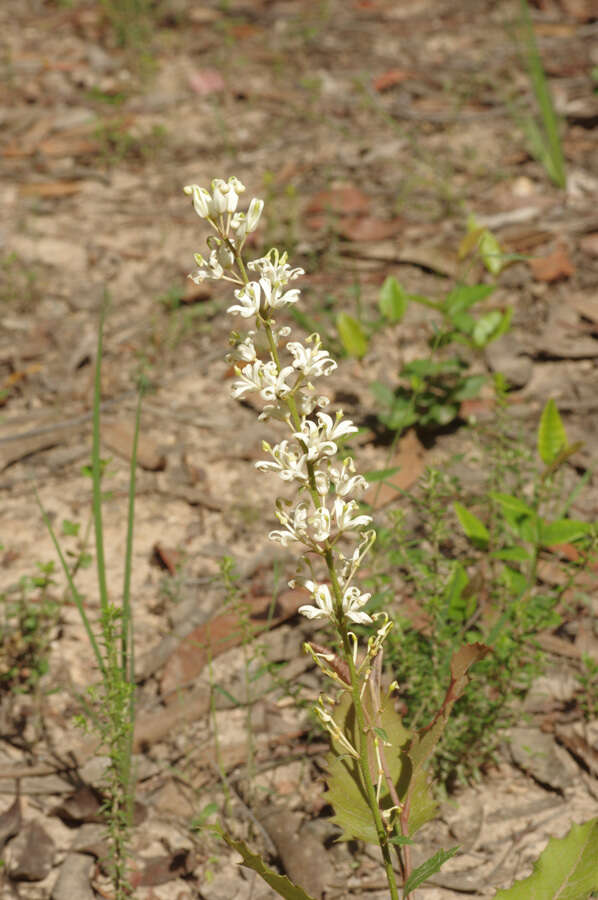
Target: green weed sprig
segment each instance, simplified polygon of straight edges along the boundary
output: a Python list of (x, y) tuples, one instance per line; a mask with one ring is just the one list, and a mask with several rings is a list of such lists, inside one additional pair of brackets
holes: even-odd
[(101, 429), (100, 414), (101, 392), (101, 367), (103, 348), (103, 329), (106, 305), (102, 308), (98, 337), (92, 418), (93, 426), (91, 471), (92, 483), (92, 510), (95, 540), (96, 569), (100, 607), (99, 622), (95, 626), (89, 619), (82, 596), (76, 587), (73, 575), (47, 514), (42, 510), (42, 514), (59, 558), (72, 597), (80, 614), (97, 666), (100, 682), (88, 689), (88, 698), (83, 700), (89, 717), (79, 716), (78, 721), (87, 730), (94, 730), (100, 739), (100, 745), (107, 753), (108, 760), (104, 777), (104, 811), (110, 852), (108, 869), (116, 900), (123, 900), (133, 895), (128, 876), (129, 843), (132, 825), (134, 790), (132, 764), (133, 733), (135, 714), (135, 679), (133, 614), (131, 600), (131, 588), (137, 449), (141, 410), (141, 390), (137, 408), (130, 469), (124, 577), (120, 604), (114, 604), (109, 595), (103, 532), (102, 481), (106, 463), (101, 457)]

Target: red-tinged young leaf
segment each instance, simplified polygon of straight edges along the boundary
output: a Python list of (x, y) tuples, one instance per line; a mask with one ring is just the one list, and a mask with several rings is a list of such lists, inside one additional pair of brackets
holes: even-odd
[(406, 799), (409, 817), (409, 834), (413, 833), (411, 825), (411, 817), (417, 813), (417, 787), (420, 782), (420, 776), (425, 773), (425, 769), (443, 732), (454, 704), (463, 693), (469, 681), (468, 670), (476, 662), (482, 659), (490, 652), (490, 648), (479, 643), (465, 644), (454, 654), (451, 661), (451, 680), (442, 706), (429, 726), (415, 736), (404, 756), (408, 758), (412, 768), (410, 784)]

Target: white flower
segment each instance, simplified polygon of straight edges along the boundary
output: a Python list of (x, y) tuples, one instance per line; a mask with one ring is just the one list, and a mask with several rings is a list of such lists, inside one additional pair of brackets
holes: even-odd
[(299, 607), (298, 612), (310, 619), (317, 618), (321, 618), (334, 619), (334, 603), (328, 586), (324, 584), (318, 584), (311, 581), (306, 581), (305, 586), (310, 592), (316, 605), (303, 605)]
[(290, 443), (285, 440), (272, 447), (266, 442), (263, 443), (263, 449), (272, 455), (274, 461), (260, 461), (256, 463), (256, 468), (260, 471), (276, 471), (282, 479), (286, 481), (296, 480), (305, 483), (308, 479), (305, 454), (300, 455), (288, 448)]
[(194, 283), (199, 284), (205, 280), (210, 278), (216, 280), (222, 278), (224, 274), (224, 270), (221, 261), (230, 266), (229, 257), (220, 250), (215, 249), (211, 251), (208, 261), (205, 260), (202, 255), (198, 253), (194, 254), (195, 261), (200, 268), (194, 273), (189, 276)]
[(340, 498), (336, 498), (334, 502), (334, 515), (339, 531), (350, 531), (358, 529), (371, 523), (373, 518), (365, 514), (359, 515), (354, 514), (358, 509), (358, 503), (353, 500), (346, 502)]
[[(305, 586), (311, 593), (314, 605), (304, 605), (298, 608), (298, 612), (311, 619), (316, 618), (326, 618), (332, 620), (335, 616), (335, 605), (328, 585), (316, 583), (312, 581), (306, 581)], [(342, 598), (342, 608), (348, 620), (360, 624), (368, 624), (373, 621), (367, 613), (360, 611), (370, 598), (370, 594), (360, 594), (358, 587), (349, 587), (344, 592)]]
[(257, 356), (256, 348), (253, 341), (254, 332), (250, 332), (244, 339), (239, 341), (234, 347), (231, 353), (227, 355), (227, 360), (232, 361), (254, 362), (256, 360)]
[(285, 531), (278, 530), (270, 532), (269, 539), (281, 543), (285, 548), (290, 540), (302, 542), (316, 550), (320, 549), (317, 545), (327, 540), (330, 535), (331, 527), (331, 518), (330, 511), (325, 507), (309, 508), (307, 502), (300, 502), (290, 514), (279, 507), (276, 514)]
[(246, 214), (242, 212), (236, 212), (231, 221), (231, 227), (235, 230), (237, 240), (243, 242), (248, 234), (256, 230), (264, 205), (264, 201), (257, 198), (253, 198)]
[(265, 310), (272, 309), (277, 309), (290, 304), (295, 303), (299, 300), (300, 292), (298, 289), (291, 289), (287, 291), (283, 291), (283, 285), (273, 285), (269, 279), (262, 277), (259, 281), (259, 285), (263, 293), (263, 301)]
[(291, 366), (285, 367), (279, 372), (274, 361), (270, 360), (264, 364), (261, 360), (257, 360), (241, 368), (235, 367), (235, 373), (239, 376), (239, 380), (233, 383), (231, 390), (232, 395), (236, 400), (248, 391), (259, 391), (261, 396), (266, 400), (274, 400), (286, 395), (292, 389), (286, 383), (286, 378), (295, 372)]
[(345, 497), (352, 494), (359, 493), (367, 489), (368, 484), (363, 476), (354, 474), (355, 468), (353, 460), (349, 457), (347, 457), (340, 468), (330, 467), (329, 472), (330, 479), (334, 484), (336, 494), (341, 497)]
[(256, 360), (240, 369), (235, 367), (235, 371), (240, 379), (232, 384), (231, 391), (233, 398), (237, 399), (248, 392), (261, 390), (264, 383), (263, 369), (265, 364), (260, 360)]
[(264, 385), (260, 391), (260, 395), (266, 400), (271, 401), (283, 397), (293, 389), (286, 383), (286, 379), (295, 372), (291, 366), (284, 367), (278, 372), (276, 365), (274, 361), (270, 361), (263, 366)]
[(237, 313), (246, 318), (255, 317), (259, 316), (260, 310), (260, 288), (258, 282), (250, 282), (242, 288), (235, 291), (234, 294), (239, 304), (228, 307), (227, 312), (232, 314)]
[(290, 541), (303, 541), (307, 535), (307, 518), (308, 512), (306, 503), (299, 503), (293, 511), (291, 515), (279, 508), (276, 513), (278, 518), (285, 530), (281, 531), (276, 530), (270, 532), (268, 536), (270, 540), (281, 543), (282, 547), (287, 547)]
[(338, 451), (336, 440), (348, 434), (354, 433), (358, 430), (350, 420), (342, 420), (342, 413), (337, 413), (335, 423), (327, 413), (317, 412), (318, 425), (309, 419), (304, 419), (301, 424), (301, 430), (294, 433), (294, 437), (303, 443), (308, 453), (308, 458), (311, 462), (324, 456), (333, 457)]
[(287, 253), (279, 254), (277, 248), (272, 248), (266, 256), (249, 262), (247, 267), (253, 271), (259, 271), (261, 276), (269, 281), (273, 287), (280, 288), (285, 286), (289, 281), (297, 278), (304, 274), (304, 270), (300, 267), (292, 268), (287, 263)]
[(213, 197), (212, 199), (211, 210), (212, 214), (220, 215), (226, 212), (230, 214), (234, 213), (236, 209), (239, 197), (239, 193), (245, 190), (241, 182), (233, 175), (227, 182), (220, 179), (213, 179), (212, 184)]
[(311, 516), (308, 516), (308, 521), (310, 536), (315, 543), (321, 543), (325, 541), (329, 538), (331, 529), (331, 519), (330, 512), (324, 505), (315, 509)]
[(185, 186), (183, 190), (187, 194), (192, 196), (193, 205), (196, 213), (202, 218), (208, 218), (210, 213), (212, 198), (207, 190), (195, 184)]
[(292, 435), (303, 444), (307, 452), (307, 457), (310, 462), (321, 458), (325, 456), (334, 456), (337, 452), (338, 448), (335, 442), (330, 440), (325, 439), (319, 426), (311, 420), (304, 419), (301, 424), (301, 430)]
[(357, 432), (359, 430), (350, 419), (344, 419), (341, 411), (337, 412), (334, 424), (332, 419), (328, 414), (321, 412), (316, 413), (316, 417), (320, 423), (322, 436), (324, 439), (336, 441), (341, 437)]
[(370, 624), (374, 620), (366, 613), (359, 610), (370, 600), (371, 593), (361, 594), (357, 587), (351, 586), (344, 591), (342, 601), (342, 606), (346, 616), (350, 621), (361, 624)]
[(320, 349), (321, 343), (319, 336), (315, 334), (307, 338), (307, 343), (313, 340), (313, 347), (307, 347), (298, 342), (290, 342), (286, 344), (287, 350), (294, 356), (293, 366), (299, 370), (307, 377), (311, 376), (318, 377), (328, 375), (337, 368), (337, 364), (329, 355), (328, 351)]
[(212, 190), (212, 195), (205, 189), (196, 184), (184, 186), (184, 191), (187, 195), (191, 195), (196, 213), (202, 218), (214, 219), (226, 212), (230, 214), (235, 212), (238, 202), (239, 194), (245, 190), (244, 186), (234, 175), (228, 179), (228, 183), (221, 179), (214, 179), (211, 184)]

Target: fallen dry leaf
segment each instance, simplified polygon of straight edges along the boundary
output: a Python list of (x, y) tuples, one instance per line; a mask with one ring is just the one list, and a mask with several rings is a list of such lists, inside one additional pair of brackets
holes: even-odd
[(333, 213), (340, 215), (346, 215), (368, 212), (370, 205), (370, 199), (360, 189), (353, 187), (343, 187), (323, 191), (313, 196), (308, 205), (307, 213), (316, 213), (320, 212)]
[(16, 796), (12, 804), (5, 812), (0, 815), (0, 850), (8, 840), (20, 831), (22, 820), (22, 816), (20, 792), (20, 782), (17, 778)]
[(254, 636), (261, 631), (276, 626), (294, 615), (303, 601), (299, 592), (289, 590), (279, 595), (273, 605), (272, 598), (265, 596), (255, 598), (249, 597), (245, 602), (246, 611), (248, 622), (246, 626), (241, 624), (239, 611), (228, 612), (216, 617), (194, 629), (181, 641), (166, 663), (161, 681), (161, 693), (166, 699), (170, 696), (176, 701), (178, 690), (194, 680), (210, 659), (241, 643), (246, 637), (247, 629)]
[(54, 197), (69, 196), (77, 193), (82, 189), (83, 181), (56, 181), (54, 182), (32, 182), (19, 185), (19, 193), (24, 196)]
[(144, 865), (143, 870), (133, 873), (131, 880), (133, 887), (161, 885), (180, 877), (190, 875), (196, 863), (189, 849), (180, 849), (167, 856), (158, 856), (143, 861)]
[(369, 487), (364, 496), (364, 500), (375, 509), (379, 509), (401, 496), (401, 492), (410, 488), (417, 480), (425, 468), (425, 451), (414, 430), (409, 430), (399, 442), (398, 451), (394, 457), (389, 463), (388, 468), (398, 467), (398, 471), (389, 477), (383, 482), (374, 483)]
[(579, 243), (580, 249), (585, 253), (591, 256), (598, 257), (598, 232), (593, 232), (582, 237)]
[[(102, 440), (106, 447), (126, 459), (130, 460), (133, 445), (134, 427), (131, 423), (125, 422), (103, 424), (102, 431)], [(163, 471), (166, 467), (166, 458), (154, 441), (140, 433), (137, 450), (137, 464), (142, 468), (149, 471)]]
[(175, 549), (167, 547), (158, 542), (154, 545), (152, 554), (153, 558), (160, 567), (168, 571), (170, 575), (175, 575), (178, 567), (183, 559), (183, 554)]
[(575, 271), (563, 244), (559, 244), (552, 253), (544, 257), (536, 257), (529, 260), (529, 265), (536, 280), (550, 283), (562, 279), (570, 277)]
[(394, 236), (404, 228), (404, 219), (384, 220), (362, 216), (342, 218), (334, 228), (339, 235), (349, 240), (357, 242), (378, 241)]
[(188, 77), (188, 82), (193, 91), (200, 96), (206, 96), (223, 91), (225, 87), (224, 79), (218, 70), (209, 68), (192, 71)]
[(373, 84), (374, 89), (379, 92), (384, 92), (392, 87), (405, 81), (412, 77), (410, 71), (398, 68), (391, 68), (374, 79)]

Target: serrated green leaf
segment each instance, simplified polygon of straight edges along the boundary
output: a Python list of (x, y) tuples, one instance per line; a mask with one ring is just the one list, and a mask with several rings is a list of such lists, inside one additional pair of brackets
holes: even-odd
[(244, 866), (257, 872), (267, 884), (286, 900), (315, 900), (299, 886), (290, 881), (287, 876), (282, 876), (269, 867), (259, 855), (252, 853), (244, 842), (234, 840), (218, 828), (217, 831), (228, 845), (242, 856)]
[(462, 528), (465, 534), (477, 548), (487, 549), (490, 537), (489, 533), (482, 521), (474, 514), (461, 504), (455, 501), (454, 508)]
[[(391, 700), (384, 697), (380, 711), (377, 715), (372, 708), (371, 696), (367, 691), (363, 700), (370, 717), (387, 735), (391, 746), (383, 748), (387, 768), (400, 800), (404, 799), (408, 788), (411, 794), (411, 814), (409, 824), (409, 835), (435, 816), (436, 806), (428, 785), (426, 772), (422, 771), (418, 773), (415, 783), (411, 784), (412, 766), (403, 750), (411, 738)], [(377, 834), (360, 776), (357, 761), (349, 755), (333, 739), (331, 752), (327, 755), (328, 787), (325, 797), (334, 809), (333, 821), (343, 829), (343, 841), (355, 838), (374, 844), (378, 843)], [(356, 723), (351, 697), (347, 694), (340, 699), (334, 714), (335, 721), (354, 746), (357, 742)], [(389, 809), (393, 804), (388, 788), (383, 780), (380, 798), (381, 809)], [(369, 752), (372, 779), (375, 784), (378, 777), (374, 744), (370, 737)]]
[(378, 300), (380, 311), (390, 322), (395, 323), (400, 321), (403, 317), (406, 311), (408, 303), (408, 297), (401, 285), (394, 276), (388, 276), (381, 287)]
[(346, 313), (342, 312), (337, 315), (336, 324), (340, 339), (345, 350), (349, 355), (358, 358), (363, 357), (367, 351), (368, 347), (368, 340), (359, 322), (353, 317)]
[(566, 432), (554, 399), (550, 397), (543, 410), (538, 431), (538, 452), (543, 462), (547, 465), (553, 463), (559, 453), (567, 447), (568, 443)]
[(420, 885), (426, 881), (441, 868), (444, 863), (453, 856), (459, 849), (459, 845), (447, 851), (441, 849), (411, 873), (404, 886), (404, 895), (406, 896)]
[(598, 890), (598, 817), (580, 825), (574, 825), (563, 839), (552, 838), (534, 866), (533, 873), (526, 879), (516, 882), (512, 887), (495, 893), (495, 900), (558, 900), (587, 900), (594, 891)]
[(551, 546), (557, 544), (573, 542), (589, 534), (592, 530), (592, 526), (586, 522), (568, 519), (563, 519), (548, 523), (541, 523), (540, 528), (540, 541), (543, 546)]

